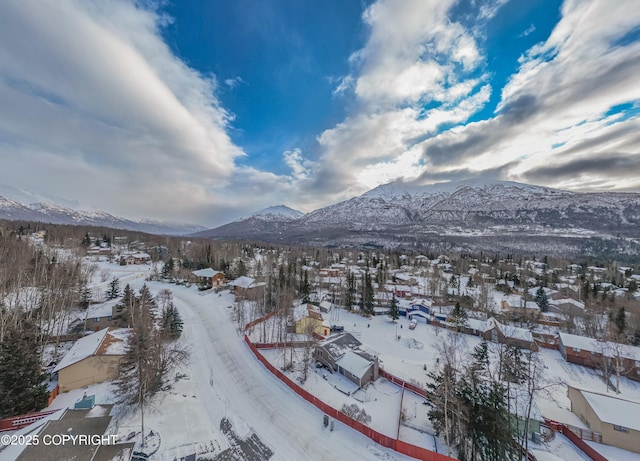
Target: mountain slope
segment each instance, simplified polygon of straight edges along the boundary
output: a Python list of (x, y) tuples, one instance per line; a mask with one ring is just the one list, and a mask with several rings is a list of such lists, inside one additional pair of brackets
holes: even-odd
[(488, 242), (485, 247), (506, 245), (510, 242), (533, 240), (552, 245), (552, 239), (563, 239), (561, 246), (571, 245), (574, 249), (592, 243), (586, 242), (585, 237), (609, 240), (621, 237), (636, 240), (640, 230), (640, 193), (581, 193), (504, 181), (481, 182), (467, 181), (425, 186), (408, 185), (398, 182), (382, 185), (359, 196), (312, 212), (293, 220), (286, 221), (249, 218), (198, 234), (213, 237), (231, 237), (290, 243), (313, 243), (331, 245), (372, 243), (378, 245), (440, 245), (443, 240), (454, 241), (461, 249), (477, 247), (480, 241)]
[[(26, 204), (0, 196), (0, 219), (46, 222), (57, 224), (87, 225), (134, 230), (148, 233), (172, 235), (185, 235), (202, 230), (202, 226), (178, 223), (168, 223), (151, 220), (131, 220), (114, 216), (106, 212), (95, 210), (77, 210), (58, 205), (51, 201)], [(35, 197), (21, 190), (19, 197)]]
[(199, 237), (226, 238), (246, 238), (250, 239), (254, 238), (258, 235), (272, 235), (276, 238), (288, 229), (289, 223), (296, 221), (305, 214), (284, 205), (278, 205), (262, 209), (245, 218), (241, 218), (237, 220), (219, 227), (196, 233), (192, 236)]

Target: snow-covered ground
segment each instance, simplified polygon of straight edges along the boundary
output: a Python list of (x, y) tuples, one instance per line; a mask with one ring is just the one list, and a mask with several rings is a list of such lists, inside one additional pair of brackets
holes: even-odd
[[(183, 338), (191, 353), (190, 361), (174, 374), (179, 375), (169, 390), (161, 392), (145, 411), (145, 432), (151, 430), (160, 433), (161, 443), (152, 460), (171, 460), (193, 453), (214, 458), (236, 442), (220, 428), (224, 418), (231, 422), (233, 431), (241, 440), (254, 434), (272, 451), (274, 460), (304, 459), (308, 460), (339, 459), (377, 460), (381, 459), (402, 461), (412, 459), (378, 445), (355, 431), (339, 423), (330, 431), (322, 425), (323, 413), (294, 393), (270, 373), (253, 355), (236, 329), (228, 306), (233, 304), (233, 296), (228, 293), (200, 292), (194, 287), (190, 288), (154, 282), (146, 282), (153, 292), (168, 288), (173, 291), (174, 301), (184, 320)], [(107, 382), (63, 394), (54, 401), (52, 408), (71, 406), (85, 394), (96, 394), (96, 403), (108, 403), (114, 398)], [(118, 266), (114, 264), (99, 263), (100, 269), (113, 269), (113, 275), (122, 276), (137, 291), (145, 281), (139, 274), (149, 273), (149, 266)], [(140, 429), (140, 412), (136, 411), (123, 414), (116, 419), (111, 430), (123, 435)]]
[[(218, 293), (156, 282), (146, 282), (154, 293), (167, 288), (174, 293), (174, 301), (184, 320), (183, 340), (191, 352), (190, 360), (173, 374), (171, 387), (157, 395), (145, 411), (145, 427), (160, 434), (160, 444), (152, 460), (172, 460), (193, 453), (215, 458), (237, 442), (229, 433), (224, 421), (228, 420), (238, 438), (245, 439), (253, 434), (273, 452), (272, 460), (308, 459), (408, 460), (412, 459), (382, 447), (357, 432), (337, 422), (333, 432), (322, 426), (323, 413), (298, 396), (263, 367), (244, 343), (233, 317), (233, 296), (227, 292)], [(448, 333), (422, 323), (414, 330), (409, 330), (406, 318), (394, 323), (385, 315), (368, 319), (341, 310), (337, 321), (357, 337), (369, 351), (379, 356), (385, 370), (422, 386), (438, 360), (438, 345)], [(322, 399), (339, 408), (344, 403), (366, 404), (374, 428), (392, 436), (397, 434), (401, 395), (399, 388), (381, 379), (365, 393), (355, 394), (363, 403), (336, 390), (330, 380), (322, 378), (322, 371), (314, 368), (306, 382)], [(426, 408), (417, 396), (406, 391), (402, 405), (406, 425), (400, 425), (400, 435), (404, 440), (432, 449), (437, 445), (442, 452), (441, 442), (428, 435), (430, 427), (426, 417)], [(542, 350), (548, 375), (579, 386), (604, 391), (604, 385), (594, 371), (566, 363), (557, 351)], [(121, 289), (127, 282), (138, 291), (151, 271), (150, 266), (128, 266), (99, 262), (93, 285), (99, 290), (105, 290), (113, 276), (119, 277)], [(559, 386), (537, 402), (544, 416), (579, 426), (579, 419), (570, 412), (565, 386)], [(84, 393), (95, 394), (97, 403), (109, 403), (113, 398), (109, 385), (105, 383), (59, 395), (51, 408), (71, 407)], [(549, 445), (541, 447), (540, 459), (573, 461), (583, 456), (565, 439), (558, 435)], [(115, 417), (112, 430), (124, 435), (139, 430), (140, 412), (133, 411)], [(640, 383), (623, 380), (622, 395), (640, 400)], [(640, 455), (624, 452), (609, 459), (640, 460)], [(462, 339), (470, 350), (479, 342), (479, 338), (464, 335)], [(264, 351), (278, 360), (277, 351)], [(110, 272), (104, 282), (104, 271)]]

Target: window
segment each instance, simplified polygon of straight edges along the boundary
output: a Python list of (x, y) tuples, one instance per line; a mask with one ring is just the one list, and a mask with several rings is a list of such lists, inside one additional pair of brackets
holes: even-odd
[(629, 429), (625, 427), (617, 425), (613, 425), (614, 430), (619, 432), (628, 433), (629, 431)]

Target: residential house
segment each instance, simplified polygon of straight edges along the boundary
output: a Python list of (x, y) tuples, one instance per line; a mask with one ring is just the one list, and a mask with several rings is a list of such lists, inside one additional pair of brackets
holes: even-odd
[(108, 302), (90, 306), (87, 310), (85, 316), (85, 331), (98, 331), (110, 327), (116, 327), (116, 322), (114, 321), (115, 305), (120, 301), (116, 300), (113, 300)]
[(66, 392), (93, 384), (115, 379), (119, 372), (119, 364), (125, 353), (125, 340), (128, 334), (128, 329), (113, 329), (106, 328), (86, 336), (78, 340), (55, 367), (53, 372), (58, 374), (59, 387), (61, 392)]
[(640, 347), (636, 347), (628, 345), (585, 337), (561, 332), (559, 335), (559, 350), (567, 362), (574, 363), (593, 368), (601, 368), (606, 365), (612, 370), (619, 369), (621, 375), (636, 381), (640, 381)]
[(217, 271), (211, 268), (206, 268), (198, 270), (192, 272), (197, 279), (199, 283), (207, 284), (213, 287), (217, 287), (225, 285), (227, 282), (225, 276), (223, 272)]
[[(40, 443), (24, 444), (20, 447), (15, 447), (22, 453), (6, 453), (8, 457), (20, 461), (29, 461), (33, 460), (46, 461), (72, 460), (77, 461), (107, 461), (111, 460), (128, 461), (132, 459), (135, 442), (117, 443), (111, 438), (102, 438), (110, 434), (106, 432), (112, 418), (109, 414), (113, 405), (97, 405), (89, 409), (66, 409), (57, 419), (51, 418), (45, 424), (30, 430), (37, 435), (37, 440), (43, 441), (47, 440), (55, 441), (57, 437), (68, 434), (81, 437), (85, 440), (103, 440), (103, 443), (74, 443), (70, 440), (65, 443)], [(10, 452), (12, 447), (8, 447)]]
[(242, 276), (228, 283), (228, 286), (232, 288), (235, 295), (239, 297), (246, 297), (250, 295), (259, 295), (264, 289), (266, 283), (262, 282), (257, 282), (252, 277)]
[(127, 251), (122, 254), (120, 259), (121, 263), (123, 261), (128, 265), (137, 264), (135, 265), (142, 264), (148, 264), (151, 260), (151, 256), (147, 253), (142, 252), (138, 251)]
[(329, 336), (331, 331), (331, 326), (329, 322), (323, 319), (322, 315), (319, 308), (311, 304), (306, 304), (306, 313), (295, 322), (295, 334), (313, 334), (324, 337)]
[(640, 453), (640, 406), (640, 402), (624, 399), (618, 397), (585, 390), (568, 386), (568, 395), (571, 402), (571, 411), (579, 417), (592, 431), (600, 433), (602, 437), (602, 443), (638, 453)]
[(361, 387), (378, 378), (379, 374), (379, 362), (377, 356), (372, 355), (361, 349), (361, 343), (352, 334), (346, 333), (335, 334), (318, 343), (314, 352), (314, 358), (325, 366), (332, 372), (338, 372), (354, 383)]
[(538, 351), (538, 347), (534, 340), (533, 336), (530, 330), (509, 325), (503, 325), (494, 318), (492, 317), (487, 320), (487, 327), (483, 335), (484, 339), (499, 343), (503, 343), (509, 345), (518, 346), (523, 349)]

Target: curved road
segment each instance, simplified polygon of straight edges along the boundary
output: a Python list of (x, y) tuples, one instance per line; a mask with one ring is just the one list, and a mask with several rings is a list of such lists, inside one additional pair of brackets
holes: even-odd
[(323, 413), (293, 392), (269, 372), (253, 355), (236, 330), (230, 314), (228, 296), (219, 297), (213, 294), (202, 297), (197, 292), (178, 289), (174, 291), (174, 300), (184, 319), (184, 335), (190, 342), (191, 368), (199, 395), (209, 398), (203, 399), (213, 429), (219, 430), (221, 418), (229, 417), (241, 434), (252, 431), (274, 452), (273, 460), (332, 460), (341, 459), (364, 460), (396, 460), (401, 461), (413, 459), (380, 446), (357, 432), (337, 422), (333, 433), (322, 426)]

